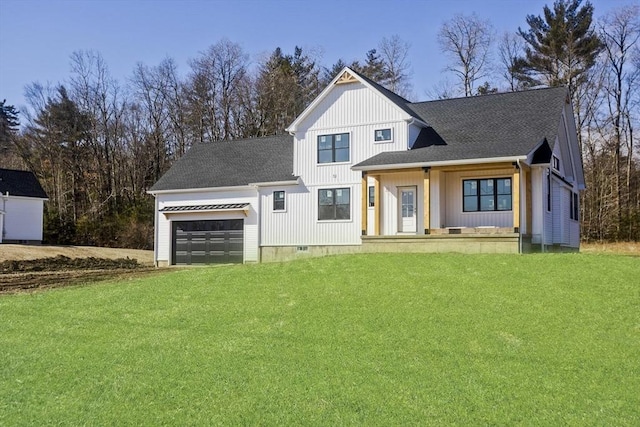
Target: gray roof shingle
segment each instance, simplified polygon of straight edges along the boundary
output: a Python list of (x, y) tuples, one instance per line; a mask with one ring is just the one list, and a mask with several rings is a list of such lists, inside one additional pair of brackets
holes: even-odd
[(280, 135), (267, 137), (196, 144), (166, 172), (149, 191), (175, 190), (199, 188), (242, 186), (251, 183), (285, 181), (295, 179), (292, 172), (293, 164), (293, 138), (289, 135)]
[(8, 192), (10, 196), (17, 196), (38, 198), (47, 199), (48, 197), (35, 175), (29, 171), (25, 171), (6, 169), (0, 169), (0, 191), (4, 196)]
[(545, 139), (552, 145), (558, 131), (563, 107), (567, 96), (567, 88), (560, 87), (471, 97), (415, 103), (407, 105), (425, 122), (432, 127), (423, 130), (412, 150), (381, 153), (358, 164), (357, 168), (383, 165), (491, 158), (523, 156), (527, 155)]

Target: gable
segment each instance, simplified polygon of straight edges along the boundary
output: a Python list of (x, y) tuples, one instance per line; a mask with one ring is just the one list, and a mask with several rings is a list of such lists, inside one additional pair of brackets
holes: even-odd
[(352, 127), (367, 124), (401, 121), (407, 118), (405, 114), (381, 95), (360, 82), (350, 82), (352, 83), (336, 85), (325, 97), (324, 96), (298, 125), (300, 131), (312, 129), (323, 129), (341, 127)]

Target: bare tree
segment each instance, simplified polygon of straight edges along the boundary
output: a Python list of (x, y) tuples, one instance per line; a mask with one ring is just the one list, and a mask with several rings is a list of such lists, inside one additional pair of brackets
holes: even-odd
[(408, 58), (410, 43), (403, 41), (398, 35), (394, 35), (390, 38), (383, 38), (378, 46), (378, 50), (386, 68), (387, 78), (382, 84), (391, 91), (405, 98), (409, 96), (412, 88), (410, 80), (411, 76), (411, 64)]
[(514, 91), (523, 90), (524, 88), (521, 82), (517, 77), (517, 70), (519, 59), (524, 55), (524, 41), (517, 33), (506, 32), (499, 38), (498, 50), (498, 54), (500, 62), (500, 68), (501, 74), (507, 83), (510, 91)]
[[(631, 176), (634, 150), (633, 131), (634, 125), (639, 117), (631, 107), (632, 103), (637, 96), (640, 86), (640, 68), (632, 62), (639, 50), (638, 43), (640, 39), (640, 6), (635, 5), (618, 8), (605, 16), (600, 26), (600, 37), (603, 42), (606, 74), (606, 80), (604, 85), (609, 124), (613, 136), (609, 139), (614, 158), (615, 166), (616, 206), (618, 214), (617, 228), (618, 234), (626, 234), (621, 229), (625, 221), (631, 227), (630, 195), (631, 191)], [(622, 161), (626, 154), (626, 171), (622, 172)], [(624, 174), (625, 180), (624, 186), (621, 181)]]
[(441, 51), (449, 56), (451, 61), (446, 70), (453, 72), (459, 80), (465, 96), (473, 95), (475, 83), (480, 79), (486, 77), (489, 70), (488, 64), (490, 60), (490, 51), (493, 39), (493, 28), (489, 21), (481, 20), (475, 13), (469, 16), (458, 14), (442, 25), (438, 34), (438, 40)]
[(190, 62), (192, 71), (188, 81), (188, 107), (190, 116), (189, 120), (195, 128), (200, 141), (228, 140), (241, 136), (237, 134), (237, 122), (242, 119), (238, 116), (239, 92), (247, 74), (248, 60), (248, 55), (244, 53), (240, 45), (232, 42), (227, 39), (223, 39), (216, 44), (211, 46), (196, 59)]

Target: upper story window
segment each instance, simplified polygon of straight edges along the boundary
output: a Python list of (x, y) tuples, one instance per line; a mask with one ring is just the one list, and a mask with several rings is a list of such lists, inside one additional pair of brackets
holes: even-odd
[(374, 131), (374, 141), (377, 142), (391, 142), (392, 140), (392, 131), (391, 127), (386, 129), (378, 129)]
[(285, 211), (285, 191), (274, 191), (273, 194), (273, 211)]
[(554, 170), (560, 171), (560, 163), (559, 158), (554, 155), (552, 157), (552, 165)]
[(334, 189), (320, 189), (318, 192), (318, 220), (350, 220), (350, 188), (336, 188)]
[(350, 160), (350, 156), (349, 133), (342, 133), (340, 134), (322, 135), (318, 136), (318, 163), (324, 163), (347, 162)]
[(492, 178), (488, 179), (477, 179), (463, 180), (463, 212), (490, 211), (507, 211), (512, 209), (512, 193), (511, 178)]

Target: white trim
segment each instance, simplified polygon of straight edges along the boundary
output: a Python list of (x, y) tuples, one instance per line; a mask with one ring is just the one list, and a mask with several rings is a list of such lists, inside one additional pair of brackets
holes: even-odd
[(375, 170), (402, 169), (406, 169), (420, 167), (454, 166), (461, 165), (479, 165), (487, 163), (500, 162), (515, 162), (521, 160), (526, 160), (526, 156), (515, 156), (513, 157), (506, 157), (486, 158), (459, 160), (424, 162), (407, 163), (367, 166), (355, 166), (350, 169), (355, 171), (358, 170), (362, 171)]
[(12, 198), (10, 199), (30, 200), (36, 200), (49, 201), (49, 198), (44, 198), (28, 196), (18, 196), (10, 194), (9, 193), (5, 194), (0, 193), (0, 197), (7, 199)]
[(291, 186), (298, 185), (300, 181), (298, 177), (296, 180), (286, 181), (263, 182), (250, 183), (247, 185), (254, 187), (266, 187), (287, 186)]
[[(382, 127), (374, 129), (374, 135), (373, 140), (374, 144), (394, 143), (394, 129), (391, 125), (390, 127)], [(388, 130), (390, 131), (390, 135), (389, 139), (380, 140), (376, 140), (376, 133), (379, 132), (386, 131), (384, 130)]]
[(255, 187), (250, 185), (243, 185), (241, 186), (213, 187), (194, 188), (182, 189), (158, 190), (152, 191), (148, 190), (147, 193), (152, 195), (161, 194), (189, 193), (207, 192), (218, 191), (241, 190), (255, 190)]

